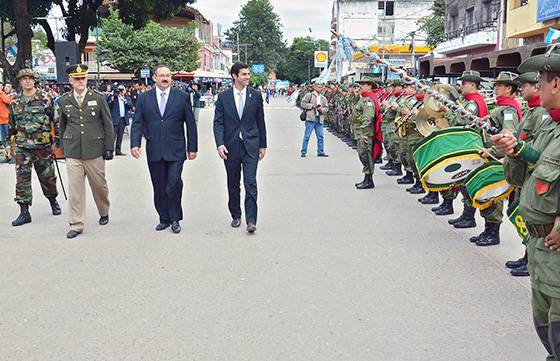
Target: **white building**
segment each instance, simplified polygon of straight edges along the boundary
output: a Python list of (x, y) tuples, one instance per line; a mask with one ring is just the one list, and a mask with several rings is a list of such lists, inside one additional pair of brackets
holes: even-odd
[[(419, 18), (431, 14), (431, 10), (434, 0), (401, 0), (389, 1), (367, 0), (334, 0), (333, 5), (331, 27), (336, 33), (344, 35), (354, 40), (359, 45), (369, 45), (370, 51), (376, 51), (381, 57), (390, 58), (395, 65), (415, 68), (417, 58), (429, 52), (429, 50), (425, 45), (425, 35), (420, 32), (416, 23)], [(374, 73), (379, 70), (364, 60), (353, 62), (351, 69), (347, 63), (343, 65), (342, 76), (355, 74), (357, 78), (366, 73)], [(331, 52), (334, 58), (336, 54), (337, 37), (333, 35), (331, 39)], [(414, 52), (411, 46), (414, 42)]]

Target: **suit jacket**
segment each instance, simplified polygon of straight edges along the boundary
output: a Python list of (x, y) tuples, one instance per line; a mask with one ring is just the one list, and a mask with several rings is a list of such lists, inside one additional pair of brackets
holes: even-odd
[[(141, 147), (141, 140), (143, 136), (147, 139), (146, 152), (148, 161), (186, 161), (186, 152), (197, 152), (197, 128), (191, 106), (189, 97), (186, 93), (171, 87), (163, 118), (160, 114), (156, 96), (155, 88), (147, 92), (140, 94), (138, 98), (131, 128), (131, 148)], [(185, 138), (185, 126), (187, 134)]]
[(225, 145), (229, 152), (228, 157), (235, 157), (238, 153), (242, 145), (239, 136), (241, 132), (246, 151), (251, 157), (258, 157), (259, 148), (267, 148), (267, 140), (262, 97), (259, 91), (248, 87), (242, 117), (240, 118), (238, 114), (234, 97), (233, 89), (229, 89), (219, 94), (215, 104), (214, 133), (215, 141), (217, 147)]
[[(118, 125), (120, 120), (120, 112), (118, 96), (109, 95), (107, 99), (107, 102), (110, 109), (112, 119), (114, 125)], [(125, 124), (129, 125), (130, 115), (129, 111), (132, 109), (132, 104), (131, 99), (126, 95), (124, 99), (125, 120)]]
[(303, 98), (301, 102), (301, 108), (306, 110), (306, 120), (311, 121), (317, 121), (315, 111), (313, 108), (313, 105), (318, 104), (321, 106), (321, 110), (319, 122), (324, 123), (325, 115), (329, 109), (328, 105), (328, 101), (324, 95), (320, 95), (319, 103), (315, 94), (312, 92), (307, 94)]
[(76, 159), (92, 159), (100, 157), (107, 150), (114, 151), (114, 129), (105, 96), (93, 90), (88, 89), (80, 107), (73, 95), (72, 91), (65, 94), (60, 98), (59, 105), (59, 122), (61, 143), (60, 147), (66, 157)]

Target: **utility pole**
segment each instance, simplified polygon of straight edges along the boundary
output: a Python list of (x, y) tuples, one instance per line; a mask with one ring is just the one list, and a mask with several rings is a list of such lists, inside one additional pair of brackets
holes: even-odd
[(240, 47), (239, 36), (239, 32), (236, 32), (237, 44), (237, 61), (240, 62)]
[(100, 55), (99, 48), (99, 16), (97, 8), (96, 10), (96, 48), (95, 46), (96, 52), (96, 59), (97, 65), (96, 63), (97, 71), (97, 80), (96, 82), (97, 90), (100, 90), (100, 64), (99, 53)]
[(311, 81), (311, 59), (312, 58), (308, 57), (308, 80), (310, 84)]
[(412, 38), (411, 42), (412, 50), (411, 48), (412, 60), (413, 75), (415, 78), (416, 74), (416, 62), (415, 55), (416, 57), (415, 50), (415, 41), (416, 31), (413, 31), (411, 34), (411, 38)]
[[(4, 19), (0, 17), (0, 30), (1, 42), (1, 46), (2, 54), (6, 54), (5, 44), (4, 29)], [(2, 73), (2, 80), (5, 84), (6, 78), (6, 69), (4, 69), (4, 71)]]

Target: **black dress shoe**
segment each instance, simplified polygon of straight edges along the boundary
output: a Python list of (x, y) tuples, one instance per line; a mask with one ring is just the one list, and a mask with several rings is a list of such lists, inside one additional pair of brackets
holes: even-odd
[(127, 154), (122, 152), (118, 152), (117, 151), (116, 156), (126, 156)]
[(235, 228), (239, 228), (241, 224), (241, 219), (237, 218), (236, 218), (234, 219), (233, 219), (231, 223), (231, 227)]
[(325, 153), (321, 153), (323, 154), (319, 154), (316, 156), (321, 157), (329, 157), (329, 155)]
[(252, 233), (256, 232), (257, 229), (255, 224), (251, 223), (250, 222), (247, 226), (247, 231), (248, 233)]
[(74, 230), (71, 230), (67, 233), (66, 238), (68, 239), (72, 239), (76, 237), (80, 234), (82, 233)]
[(512, 276), (519, 277), (525, 277), (529, 276), (529, 273), (527, 263), (516, 268), (511, 270), (511, 272)]
[(106, 216), (101, 216), (99, 220), (99, 224), (102, 225), (107, 225), (109, 222), (109, 217), (108, 215)]
[(181, 229), (181, 227), (178, 221), (173, 221), (171, 225), (171, 228), (172, 232), (177, 234), (180, 233)]
[(156, 231), (160, 231), (164, 230), (170, 226), (170, 224), (168, 223), (159, 223), (155, 228)]

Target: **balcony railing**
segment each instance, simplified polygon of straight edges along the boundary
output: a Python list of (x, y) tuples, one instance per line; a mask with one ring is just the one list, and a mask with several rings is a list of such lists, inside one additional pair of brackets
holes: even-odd
[(455, 30), (444, 35), (444, 40), (447, 41), (456, 38), (479, 32), (482, 31), (497, 30), (497, 25), (495, 21), (485, 21), (487, 22), (482, 22), (470, 25), (468, 25), (463, 28)]

